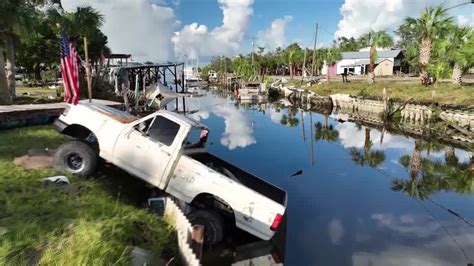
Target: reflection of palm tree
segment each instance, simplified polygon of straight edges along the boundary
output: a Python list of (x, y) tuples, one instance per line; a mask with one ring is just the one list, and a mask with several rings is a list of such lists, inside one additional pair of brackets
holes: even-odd
[(349, 150), (352, 160), (357, 164), (363, 166), (366, 164), (372, 167), (376, 167), (380, 165), (385, 159), (385, 155), (383, 151), (379, 150), (375, 151), (371, 150), (373, 144), (370, 137), (370, 128), (366, 127), (365, 130), (365, 136), (363, 152), (357, 148), (353, 147)]
[(285, 114), (283, 114), (281, 118), (280, 123), (283, 125), (287, 125), (288, 121), (287, 115)]
[[(442, 190), (449, 191), (454, 191), (461, 194), (474, 193), (474, 177), (473, 173), (470, 169), (469, 163), (459, 164), (450, 164), (439, 161), (432, 161), (426, 158), (421, 160), (421, 165), (420, 169), (421, 177), (412, 177), (408, 179), (396, 179), (392, 181), (392, 190), (405, 192), (408, 195), (415, 198), (424, 199), (428, 198), (431, 194)], [(401, 157), (400, 161), (406, 162), (408, 156), (408, 162), (410, 158), (409, 154)], [(409, 172), (409, 166), (404, 164)]]
[(299, 119), (293, 116), (294, 117), (289, 117), (288, 120), (288, 126), (293, 127), (294, 127), (298, 126), (299, 122)]
[(354, 147), (353, 146), (350, 150), (351, 159), (357, 164), (363, 166), (366, 164), (370, 166), (371, 167), (378, 167), (385, 159), (385, 155), (383, 151), (379, 150), (373, 151), (364, 149), (364, 152), (362, 152), (358, 149)]
[(296, 109), (291, 107), (288, 110), (288, 116), (287, 123), (288, 121), (288, 126), (293, 127), (294, 127), (298, 126), (299, 122), (299, 120), (296, 116)]
[(416, 178), (418, 174), (420, 166), (420, 153), (421, 149), (422, 141), (421, 139), (417, 139), (416, 141), (415, 139), (415, 144), (413, 152), (409, 162), (410, 168), (410, 175), (412, 178)]
[(443, 149), (441, 144), (434, 142), (428, 143), (426, 142), (422, 143), (421, 140), (416, 140), (414, 150), (411, 156), (407, 155), (402, 156), (399, 160), (402, 165), (406, 168), (410, 175), (410, 179), (397, 179), (392, 182), (392, 190), (404, 192), (410, 196), (415, 198), (424, 199), (428, 198), (430, 194), (443, 190), (452, 191), (463, 194), (468, 193), (474, 193), (474, 169), (471, 169), (474, 163), (474, 159), (472, 156), (470, 162), (460, 164), (454, 152), (454, 148), (450, 146), (444, 146), (445, 156), (444, 162), (440, 161), (432, 161), (428, 158), (420, 159), (420, 150), (427, 149), (431, 149), (439, 151)]
[(446, 164), (457, 164), (458, 162), (458, 158), (456, 157), (454, 148), (451, 146), (447, 145), (444, 147), (445, 155), (445, 160)]
[(337, 130), (336, 131), (332, 125), (324, 125), (324, 126), (319, 122), (318, 121), (315, 125), (315, 139), (316, 141), (323, 140), (327, 142), (332, 142), (337, 140), (339, 135), (339, 133)]

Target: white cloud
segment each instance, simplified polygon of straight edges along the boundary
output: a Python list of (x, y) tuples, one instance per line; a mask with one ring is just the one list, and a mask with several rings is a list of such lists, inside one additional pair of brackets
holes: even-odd
[(273, 20), (271, 24), (270, 28), (263, 31), (259, 31), (257, 35), (258, 37), (258, 45), (265, 47), (270, 50), (275, 50), (278, 46), (283, 48), (287, 45), (286, 38), (286, 26), (293, 20), (293, 16), (284, 16), (284, 17)]
[(223, 24), (209, 31), (207, 26), (194, 23), (184, 26), (180, 31), (176, 32), (172, 38), (176, 55), (182, 57), (186, 56), (190, 58), (194, 59), (200, 56), (230, 55), (237, 52), (243, 39), (250, 17), (253, 13), (252, 5), (254, 0), (219, 0), (220, 7), (223, 12)]
[(161, 1), (133, 0), (135, 1), (123, 0), (93, 0), (85, 1), (63, 0), (62, 3), (65, 9), (69, 11), (74, 10), (77, 6), (86, 5), (90, 5), (104, 15), (105, 21), (102, 31), (107, 35), (110, 47), (114, 53), (128, 53), (132, 54), (134, 60), (143, 61), (165, 61), (173, 59), (171, 38), (179, 23), (175, 17), (174, 10), (168, 6), (163, 6)]
[(429, 5), (437, 5), (442, 4), (445, 0), (379, 0), (375, 1), (371, 0), (345, 0), (345, 3), (340, 7), (340, 12), (343, 17), (338, 24), (338, 30), (335, 34), (335, 37), (339, 37), (343, 36), (348, 37), (358, 37), (365, 33), (369, 32), (371, 28), (373, 31), (383, 30), (391, 31), (403, 23), (404, 19), (408, 16), (416, 17), (422, 9)]

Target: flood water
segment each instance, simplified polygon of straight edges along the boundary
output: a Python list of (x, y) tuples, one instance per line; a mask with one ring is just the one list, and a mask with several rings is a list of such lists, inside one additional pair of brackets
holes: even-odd
[[(334, 113), (326, 115), (300, 109), (287, 102), (256, 104), (238, 103), (229, 95), (211, 91), (202, 91), (203, 97), (186, 98), (187, 115), (210, 127), (208, 151), (286, 190), (288, 197), (285, 254), (285, 265), (466, 265), (474, 262), (474, 182), (472, 152), (467, 148), (457, 147), (384, 131), (380, 128), (371, 128), (355, 122), (336, 122)], [(290, 176), (301, 169), (302, 175)]]

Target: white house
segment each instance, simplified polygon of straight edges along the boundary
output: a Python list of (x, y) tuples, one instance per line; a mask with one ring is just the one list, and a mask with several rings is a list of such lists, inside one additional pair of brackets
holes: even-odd
[[(368, 73), (368, 67), (370, 63), (370, 48), (364, 48), (356, 52), (341, 52), (342, 59), (335, 64), (335, 66), (330, 67), (329, 72), (331, 76), (343, 74), (364, 75)], [(376, 76), (390, 76), (395, 74), (398, 72), (405, 72), (406, 69), (403, 65), (402, 61), (404, 56), (402, 51), (398, 49), (388, 50), (377, 49), (377, 58), (374, 71)], [(322, 73), (324, 76), (327, 72), (327, 68), (323, 66)]]

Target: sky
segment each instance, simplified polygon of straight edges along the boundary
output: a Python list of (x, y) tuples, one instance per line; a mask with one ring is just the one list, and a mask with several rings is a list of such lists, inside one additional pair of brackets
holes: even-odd
[[(312, 48), (314, 43), (315, 24), (319, 24), (317, 43), (318, 47), (331, 45), (334, 39), (341, 36), (356, 37), (371, 30), (385, 30), (391, 33), (408, 16), (416, 16), (428, 5), (442, 4), (448, 8), (471, 0), (88, 0), (63, 0), (62, 4), (67, 11), (73, 11), (77, 6), (90, 5), (104, 14), (105, 22), (102, 29), (109, 39), (109, 46), (114, 53), (131, 53), (134, 60), (159, 62), (172, 61), (182, 61), (199, 58), (201, 64), (207, 64), (212, 57), (222, 55), (230, 56), (249, 53), (252, 49), (252, 41), (255, 47), (265, 47), (265, 51), (272, 51), (278, 47), (284, 47), (296, 41), (300, 46)], [(474, 3), (450, 9), (451, 14), (459, 24), (474, 26)]]

